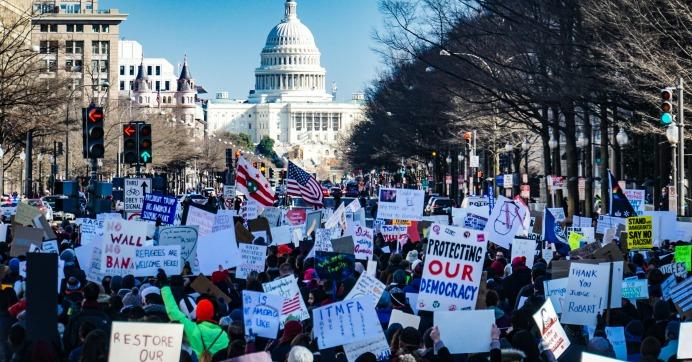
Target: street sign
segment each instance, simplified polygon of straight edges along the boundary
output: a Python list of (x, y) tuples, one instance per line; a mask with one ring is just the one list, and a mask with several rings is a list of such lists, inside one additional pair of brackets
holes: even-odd
[(503, 186), (505, 188), (512, 188), (513, 186), (513, 175), (511, 174), (506, 174), (504, 175)]
[(667, 186), (668, 190), (668, 210), (670, 211), (677, 212), (677, 191), (676, 186)]
[(479, 167), (479, 156), (475, 155), (471, 155), (470, 159), (469, 160), (469, 167)]
[(124, 210), (130, 212), (141, 212), (144, 199), (144, 193), (150, 193), (151, 191), (152, 180), (149, 178), (126, 178), (124, 181)]
[(585, 191), (586, 179), (582, 177), (581, 176), (578, 180), (578, 187), (579, 201), (585, 201)]

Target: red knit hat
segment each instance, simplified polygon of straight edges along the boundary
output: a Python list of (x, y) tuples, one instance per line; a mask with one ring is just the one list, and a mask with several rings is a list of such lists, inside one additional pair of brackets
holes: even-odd
[(524, 256), (518, 256), (514, 258), (513, 257), (511, 264), (513, 265), (511, 266), (524, 265), (526, 264), (526, 257)]
[(199, 301), (195, 310), (197, 323), (200, 323), (204, 321), (214, 322), (214, 307), (211, 301), (205, 299), (201, 299), (203, 300)]
[(283, 244), (283, 245), (278, 246), (277, 252), (278, 250), (278, 255), (286, 255), (291, 253), (292, 251), (292, 250), (287, 244)]

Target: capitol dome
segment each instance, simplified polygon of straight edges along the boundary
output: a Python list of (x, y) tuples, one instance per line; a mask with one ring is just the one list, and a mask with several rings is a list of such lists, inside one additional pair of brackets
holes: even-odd
[(255, 90), (251, 92), (249, 100), (256, 103), (300, 101), (305, 102), (318, 102), (331, 101), (333, 97), (325, 92), (325, 84), (326, 70), (320, 66), (320, 52), (316, 45), (314, 37), (310, 29), (301, 22), (297, 15), (297, 4), (295, 0), (287, 0), (285, 4), (284, 17), (268, 34), (265, 45), (261, 53), (261, 66), (255, 70)]

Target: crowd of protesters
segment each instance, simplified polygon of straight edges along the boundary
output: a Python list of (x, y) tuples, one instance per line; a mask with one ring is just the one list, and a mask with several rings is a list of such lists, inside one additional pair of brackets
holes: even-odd
[[(253, 272), (245, 279), (236, 279), (233, 269), (214, 272), (210, 277), (211, 281), (230, 297), (230, 304), (210, 295), (202, 295), (191, 288), (194, 278), (187, 264), (180, 275), (159, 274), (148, 278), (136, 278), (131, 275), (106, 277), (99, 283), (89, 282), (73, 250), (79, 243), (79, 233), (74, 225), (64, 223), (54, 229), (59, 238), (60, 260), (64, 261), (64, 278), (61, 283), (58, 306), (60, 342), (28, 341), (25, 322), (25, 281), (19, 270), (23, 256), (10, 258), (7, 244), (0, 244), (0, 255), (6, 267), (0, 292), (0, 361), (107, 361), (110, 328), (112, 321), (137, 321), (157, 323), (181, 323), (184, 327), (183, 347), (180, 353), (180, 361), (222, 361), (258, 351), (268, 351), (273, 361), (305, 362), (316, 361), (347, 361), (341, 346), (320, 351), (312, 334), (312, 319), (287, 321), (274, 340), (244, 335), (241, 290), (263, 291), (261, 284), (291, 275), (298, 278), (303, 299), (310, 310), (343, 300), (365, 269), (365, 262), (356, 262), (352, 277), (339, 282), (318, 278), (313, 259), (307, 257), (311, 240), (307, 237), (300, 247), (290, 244), (269, 247), (264, 273)], [(551, 262), (566, 258), (558, 254), (548, 263), (538, 255), (530, 267), (522, 256), (509, 260), (510, 252), (490, 244), (485, 258), (486, 292), (480, 296), (483, 308), (493, 310), (496, 319), (491, 334), (490, 353), (452, 355), (444, 344), (454, 340), (454, 335), (443, 335), (433, 323), (432, 312), (418, 311), (421, 321), (418, 329), (389, 323), (393, 309), (414, 314), (405, 294), (418, 292), (425, 263), (425, 238), (415, 243), (408, 241), (401, 246), (385, 242), (381, 234), (376, 234), (374, 258), (377, 262), (377, 276), (387, 287), (375, 308), (390, 348), (390, 361), (554, 361), (554, 357), (542, 341), (532, 316), (545, 302), (544, 281), (551, 278)], [(649, 299), (634, 301), (623, 299), (621, 308), (612, 309), (600, 317), (592, 338), (582, 326), (564, 325), (572, 346), (560, 357), (560, 361), (579, 361), (582, 351), (615, 358), (614, 350), (604, 331), (604, 326), (624, 326), (628, 361), (675, 361), (681, 318), (673, 303), (662, 299), (660, 286), (666, 277), (657, 267), (669, 263), (675, 244), (667, 241), (647, 253), (632, 252), (623, 255), (627, 267), (625, 276), (648, 280)], [(378, 359), (372, 352), (358, 356), (357, 362), (373, 362)], [(384, 253), (385, 247), (396, 252)]]

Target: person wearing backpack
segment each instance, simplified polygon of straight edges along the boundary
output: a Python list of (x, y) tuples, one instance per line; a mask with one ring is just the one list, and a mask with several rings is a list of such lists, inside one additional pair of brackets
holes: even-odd
[(206, 299), (200, 300), (197, 304), (195, 311), (196, 321), (192, 321), (180, 310), (171, 290), (166, 275), (161, 269), (157, 277), (162, 286), (161, 290), (161, 294), (169, 319), (183, 324), (184, 330), (184, 334), (190, 346), (195, 352), (200, 362), (211, 362), (213, 354), (220, 350), (226, 349), (229, 343), (229, 339), (227, 334), (224, 329), (217, 324), (214, 319), (215, 311), (213, 303)]

